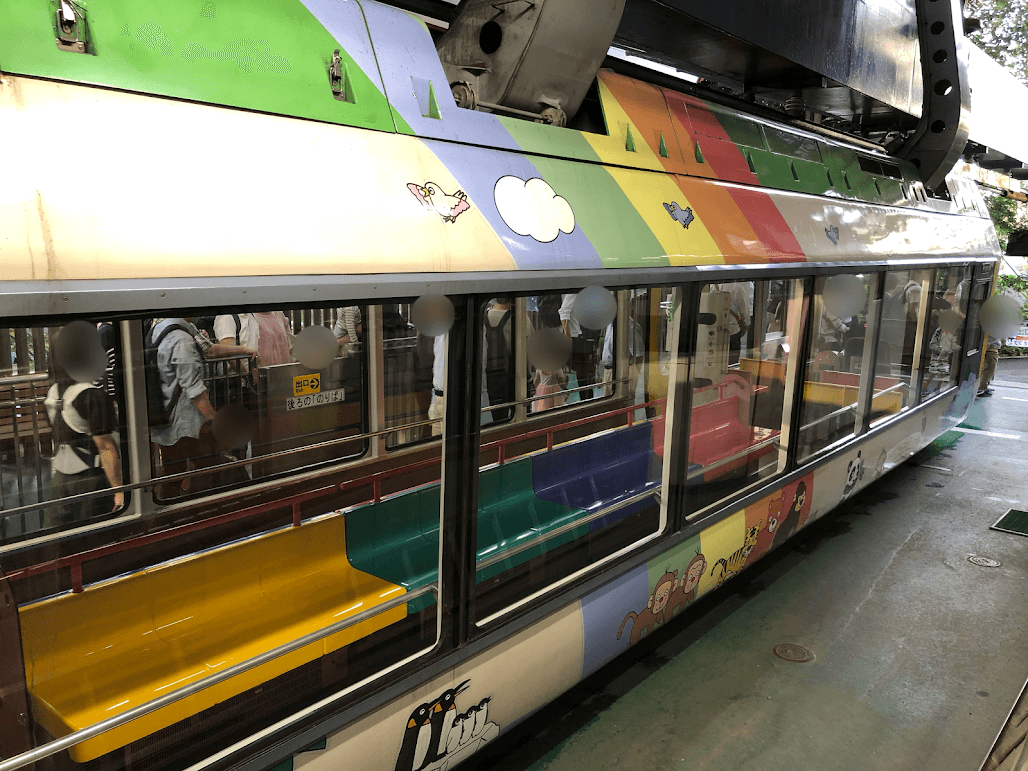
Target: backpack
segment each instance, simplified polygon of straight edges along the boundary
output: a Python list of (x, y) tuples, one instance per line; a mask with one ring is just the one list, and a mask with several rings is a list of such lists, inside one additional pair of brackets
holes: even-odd
[[(170, 332), (177, 330), (184, 332), (193, 340), (192, 333), (184, 326), (178, 323), (169, 325), (154, 339), (153, 334), (155, 325), (148, 331), (144, 339), (144, 371), (146, 387), (148, 421), (151, 428), (161, 429), (170, 425), (173, 411), (181, 395), (181, 386), (176, 382), (171, 398), (167, 404), (164, 403), (161, 378), (158, 363), (158, 350), (160, 345)], [(198, 357), (203, 361), (202, 351), (196, 346)]]
[(550, 294), (539, 296), (537, 302), (538, 312), (538, 316), (540, 328), (555, 328), (560, 329), (562, 326), (559, 311), (563, 303), (563, 295), (559, 294)]
[(504, 330), (511, 318), (511, 311), (507, 310), (495, 327), (490, 325), (487, 312), (484, 320), (486, 339), (486, 371), (506, 371), (510, 366), (510, 356)]
[(88, 435), (88, 425), (85, 419), (73, 406), (74, 400), (86, 390), (98, 387), (91, 383), (77, 383), (70, 385), (62, 394), (57, 383), (52, 386), (44, 402), (47, 416), (57, 439), (54, 456), (51, 460), (51, 469), (66, 474), (78, 474), (90, 469), (99, 467), (100, 458), (98, 452), (85, 449), (77, 446), (67, 439), (67, 434)]

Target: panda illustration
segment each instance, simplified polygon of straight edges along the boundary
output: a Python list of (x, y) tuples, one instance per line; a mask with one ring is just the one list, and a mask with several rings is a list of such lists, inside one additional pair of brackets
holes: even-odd
[(858, 451), (856, 457), (850, 460), (847, 468), (846, 481), (843, 493), (843, 499), (847, 498), (863, 476), (864, 470), (864, 462), (860, 451)]

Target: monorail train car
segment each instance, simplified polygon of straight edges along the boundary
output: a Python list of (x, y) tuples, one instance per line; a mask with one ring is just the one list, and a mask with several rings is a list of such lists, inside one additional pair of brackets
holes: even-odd
[(0, 769), (349, 769), (427, 771), (450, 768), (563, 692), (961, 421), (975, 395), (981, 334), (977, 319), (998, 257), (997, 239), (975, 185), (954, 175), (930, 196), (911, 165), (866, 142), (685, 85), (651, 84), (602, 68), (568, 126), (457, 106), (430, 30), (417, 16), (370, 0), (188, 3), (6, 2), (0, 10), (0, 115), (5, 151), (0, 185), (0, 590)]

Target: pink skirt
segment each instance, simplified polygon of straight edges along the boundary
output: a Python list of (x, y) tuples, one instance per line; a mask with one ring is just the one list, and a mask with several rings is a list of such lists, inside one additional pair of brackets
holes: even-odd
[[(564, 405), (565, 399), (564, 394), (543, 399), (537, 399), (533, 402), (531, 412), (535, 413), (559, 407)], [(535, 397), (546, 396), (552, 394), (557, 394), (563, 390), (559, 384), (541, 384), (536, 387)]]

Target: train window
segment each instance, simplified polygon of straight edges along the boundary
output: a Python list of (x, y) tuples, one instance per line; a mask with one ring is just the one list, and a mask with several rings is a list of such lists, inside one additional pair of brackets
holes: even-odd
[(871, 420), (872, 427), (895, 413), (908, 409), (916, 403), (920, 364), (921, 343), (925, 338), (928, 320), (926, 310), (931, 293), (933, 276), (933, 270), (895, 270), (886, 273), (879, 331), (878, 350), (875, 365), (874, 399)]
[(385, 446), (391, 450), (437, 437), (442, 434), (441, 418), (444, 401), (444, 370), (446, 339), (445, 334), (435, 338), (421, 335), (410, 321), (413, 312), (411, 303), (379, 305), (383, 345), (383, 378), (386, 428), (403, 426), (402, 430), (388, 433)]
[[(171, 374), (202, 419), (209, 403), (215, 424), (192, 437), (194, 446), (208, 440), (219, 465), (190, 455), (169, 496), (178, 504), (173, 512), (156, 511), (143, 531), (133, 524), (92, 532), (88, 543), (67, 539), (32, 552), (8, 578), (19, 601), (18, 615), (37, 736), (42, 743), (87, 728), (188, 684), (198, 689), (172, 706), (71, 747), (71, 760), (104, 768), (147, 765), (159, 751), (162, 764), (181, 769), (293, 712), (432, 650), (438, 641), (441, 522), (441, 442), (427, 442), (400, 454), (379, 453), (392, 426), (397, 434), (427, 426), (427, 407), (386, 428), (382, 409), (363, 427), (364, 394), (372, 387), (383, 393), (381, 357), (365, 370), (369, 348), (382, 353), (381, 340), (406, 339), (408, 335), (383, 337), (390, 315), (383, 304), (271, 312), (256, 319), (261, 340), (251, 341), (247, 318), (240, 319), (240, 352), (235, 347), (235, 319), (195, 320), (220, 339), (216, 345), (184, 317), (160, 320), (152, 327), (158, 338), (171, 326), (176, 328), (141, 357), (156, 362), (156, 370), (126, 373), (125, 388), (164, 385), (153, 376)], [(347, 464), (247, 488), (245, 496), (186, 498), (183, 478), (193, 493), (209, 480), (224, 482), (226, 469), (241, 470), (247, 478), (347, 459)], [(18, 351), (14, 379), (53, 370), (39, 362), (43, 351), (60, 353), (63, 328), (51, 344), (44, 329), (43, 346), (28, 349), (35, 362)], [(202, 681), (246, 660), (256, 666), (206, 688)], [(152, 407), (129, 412), (128, 435), (137, 436), (135, 421), (155, 420)], [(103, 364), (82, 376), (78, 367), (67, 369), (73, 378), (103, 376)], [(446, 337), (427, 338), (430, 351), (437, 341), (445, 357)], [(439, 400), (432, 415), (443, 421), (446, 402)], [(157, 464), (169, 462), (161, 445), (155, 449)], [(247, 435), (245, 414), (260, 422)], [(80, 409), (91, 421), (99, 406)], [(301, 648), (296, 641), (321, 634)], [(117, 400), (118, 412), (134, 399)], [(177, 480), (154, 479), (162, 487)]]
[(554, 361), (552, 357), (544, 356), (533, 359), (533, 344), (525, 345), (525, 357), (530, 378), (530, 412), (534, 414), (587, 401), (608, 395), (610, 390), (602, 388), (603, 372), (603, 353), (610, 327), (605, 321), (598, 329), (588, 325), (599, 322), (584, 314), (581, 322), (575, 314), (576, 303), (579, 293), (548, 293), (528, 297), (526, 303), (531, 330), (525, 332), (538, 343), (554, 342), (561, 346), (561, 334), (570, 346), (569, 357)]
[(858, 155), (858, 163), (861, 170), (870, 174), (883, 175), (883, 169), (882, 164), (879, 160), (860, 155)]
[(783, 425), (787, 425), (790, 385), (794, 381), (795, 357), (802, 321), (803, 284), (799, 280), (723, 282), (705, 285), (700, 296), (696, 350), (690, 375), (691, 403), (688, 483), (692, 516), (714, 503), (784, 469), (787, 455), (783, 437)]
[[(0, 544), (43, 533), (59, 531), (106, 519), (124, 508), (126, 492), (103, 492), (123, 485), (124, 455), (121, 444), (123, 407), (118, 400), (121, 389), (113, 358), (117, 335), (111, 323), (96, 324), (79, 320), (60, 327), (17, 327), (0, 330), (0, 504)], [(46, 508), (25, 508), (49, 500)], [(67, 500), (72, 496), (90, 496)]]
[(147, 400), (154, 475), (168, 478), (154, 489), (159, 500), (167, 501), (362, 453), (364, 359), (359, 345), (364, 322), (358, 307), (338, 309), (335, 324), (325, 311), (291, 311), (291, 320), (281, 311), (227, 312), (205, 317), (173, 317), (153, 320), (145, 334)]
[(964, 329), (971, 292), (971, 268), (967, 266), (954, 266), (937, 269), (931, 299), (931, 306), (926, 335), (928, 342), (924, 353), (926, 361), (922, 361), (922, 398), (932, 395), (958, 383)]
[[(870, 301), (877, 289), (878, 274), (841, 274), (817, 279), (813, 296), (812, 324), (808, 332), (808, 357), (805, 363), (800, 418), (798, 458), (802, 461), (854, 432), (860, 406), (859, 397), (862, 373), (870, 373), (873, 369), (870, 360), (872, 345), (864, 346)], [(872, 409), (878, 408), (880, 402), (899, 399), (899, 394), (892, 392), (875, 398)]]
[(484, 357), (485, 367), (483, 385), (486, 391), (484, 401), (492, 409), (482, 409), (482, 424), (509, 422), (514, 416), (514, 404), (516, 397), (514, 343), (519, 339), (515, 327), (519, 331), (525, 325), (516, 311), (513, 298), (507, 295), (489, 299), (484, 308)]
[[(529, 403), (545, 402), (529, 425), (519, 424), (484, 435), (480, 453), (476, 588), (474, 594), (474, 618), (481, 624), (533, 595), (661, 532), (667, 515), (663, 508), (665, 415), (668, 409), (669, 381), (673, 376), (669, 314), (676, 303), (677, 290), (641, 288), (613, 293), (597, 286), (575, 294), (536, 295), (524, 299), (528, 315), (535, 318), (525, 346), (535, 388)], [(582, 408), (571, 414), (553, 409), (575, 397)], [(564, 371), (567, 383), (547, 377)]]
[(763, 129), (769, 149), (775, 153), (803, 159), (818, 163), (822, 163), (822, 157), (817, 140), (797, 134), (793, 134), (764, 125)]

